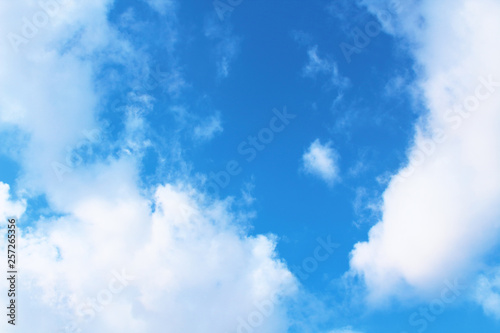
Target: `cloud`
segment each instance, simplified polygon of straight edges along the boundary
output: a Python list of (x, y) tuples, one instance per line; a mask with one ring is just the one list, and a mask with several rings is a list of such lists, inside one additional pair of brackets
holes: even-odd
[[(363, 277), (368, 289), (370, 300), (377, 301), (392, 296), (402, 297), (433, 294), (445, 280), (476, 273), (479, 265), (499, 240), (500, 202), (500, 113), (500, 65), (497, 60), (500, 56), (500, 48), (494, 43), (500, 24), (496, 18), (500, 15), (500, 4), (496, 1), (447, 0), (438, 3), (433, 1), (410, 2), (398, 8), (398, 16), (384, 23), (386, 30), (403, 38), (417, 64), (419, 80), (414, 83), (421, 91), (428, 111), (416, 125), (415, 138), (408, 151), (408, 162), (391, 181), (383, 196), (382, 219), (370, 230), (368, 241), (357, 243), (351, 254), (351, 271)], [(381, 1), (363, 1), (373, 13), (383, 11)]]
[[(177, 131), (186, 131), (191, 138), (198, 143), (211, 140), (217, 135), (224, 131), (221, 114), (219, 111), (212, 111), (214, 114), (207, 116), (202, 116), (192, 111), (188, 106), (182, 105), (175, 105), (170, 107), (170, 111), (177, 123)], [(209, 105), (207, 108), (211, 108)]]
[[(280, 309), (286, 297), (294, 295), (297, 287), (295, 279), (282, 262), (276, 258), (274, 237), (261, 236), (249, 237), (238, 226), (237, 215), (232, 213), (229, 201), (211, 201), (188, 185), (158, 185), (151, 196), (143, 196), (135, 183), (136, 171), (132, 160), (117, 160), (109, 164), (100, 164), (72, 179), (71, 187), (75, 193), (60, 198), (61, 207), (66, 207), (64, 216), (49, 220), (37, 221), (31, 230), (20, 229), (23, 278), (18, 287), (23, 292), (18, 300), (30, 321), (19, 321), (17, 328), (24, 332), (40, 331), (37, 327), (44, 327), (46, 331), (54, 331), (67, 325), (74, 325), (91, 332), (107, 332), (126, 327), (129, 332), (147, 332), (160, 330), (167, 325), (172, 332), (195, 332), (201, 329), (213, 331), (236, 331), (240, 317), (244, 320), (263, 304), (273, 303), (274, 309), (259, 328), (263, 331), (285, 331), (288, 324)], [(119, 293), (114, 293), (110, 302), (104, 297), (116, 273), (131, 277)], [(6, 242), (2, 238), (0, 245), (3, 250)], [(46, 308), (42, 313), (36, 308)], [(0, 290), (5, 294), (5, 285)]]
[(150, 6), (159, 13), (163, 15), (164, 15), (169, 11), (173, 11), (175, 5), (174, 1), (170, 0), (145, 0), (149, 5)]
[(301, 46), (308, 46), (312, 43), (313, 39), (312, 35), (301, 30), (292, 30), (290, 34), (291, 38), (293, 38), (295, 42), (296, 42)]
[(330, 14), (342, 23), (339, 27), (346, 31), (350, 26), (357, 23), (365, 17), (361, 16), (364, 14), (360, 9), (357, 2), (346, 0), (336, 0), (331, 2), (327, 5), (327, 9)]
[(338, 329), (328, 332), (331, 333), (362, 333), (359, 331), (355, 331), (350, 327), (344, 327), (346, 328)]
[[(85, 139), (85, 132), (101, 127), (97, 119), (98, 101), (97, 85), (94, 81), (94, 72), (100, 65), (99, 60), (112, 59), (118, 62), (128, 60), (135, 64), (134, 54), (129, 52), (129, 44), (118, 37), (117, 33), (108, 23), (106, 13), (111, 1), (92, 1), (84, 3), (64, 2), (54, 2), (57, 6), (49, 10), (33, 1), (20, 1), (13, 3), (4, 4), (0, 10), (0, 29), (21, 38), (22, 43), (13, 43), (8, 38), (0, 39), (0, 62), (10, 64), (0, 74), (0, 119), (4, 128), (14, 129), (15, 134), (26, 139), (24, 149), (15, 156), (22, 166), (23, 177), (20, 181), (27, 189), (35, 191), (52, 186), (58, 182), (53, 166), (54, 163), (66, 163), (68, 152)], [(49, 17), (49, 23), (31, 30), (37, 17)], [(36, 13), (31, 17), (23, 21), (26, 13)], [(53, 122), (61, 124), (56, 130)], [(5, 132), (0, 132), (1, 136), (6, 136)]]
[(481, 275), (478, 280), (474, 292), (474, 297), (477, 303), (481, 305), (484, 309), (485, 313), (497, 319), (500, 319), (500, 268), (496, 268), (493, 273)]
[(318, 55), (318, 46), (316, 45), (308, 49), (308, 62), (303, 69), (303, 75), (307, 77), (316, 78), (318, 75), (325, 74), (330, 77), (330, 81), (335, 87), (340, 88), (346, 88), (349, 86), (350, 82), (348, 78), (342, 76), (339, 71), (337, 63), (332, 60), (328, 59), (322, 58)]
[[(96, 88), (107, 85), (96, 81), (103, 62), (135, 63), (141, 54), (107, 21), (112, 1), (65, 2), (49, 24), (17, 49), (6, 38), (0, 41), (0, 60), (8, 65), (0, 74), (0, 115), (3, 137), (13, 130), (24, 139), (18, 144), (22, 178), (15, 185), (23, 199), (12, 199), (9, 185), (0, 182), (0, 233), (5, 234), (5, 216), (19, 217), (18, 239), (22, 277), (18, 282), (19, 294), (18, 301), (27, 320), (19, 320), (15, 328), (5, 328), (5, 332), (67, 332), (77, 327), (90, 332), (157, 332), (168, 326), (171, 332), (237, 331), (239, 325), (246, 325), (250, 314), (262, 315), (263, 321), (255, 330), (265, 332), (286, 331), (289, 325), (285, 302), (296, 293), (299, 284), (275, 252), (276, 240), (274, 236), (246, 235), (244, 212), (234, 210), (231, 200), (213, 200), (197, 190), (187, 179), (144, 186), (141, 176), (143, 151), (151, 144), (146, 116), (154, 101), (149, 94), (131, 93), (123, 113), (114, 121), (123, 126), (111, 134), (97, 110), (104, 104), (103, 97), (107, 92)], [(23, 15), (41, 10), (33, 0), (0, 4), (0, 29), (22, 34)], [(25, 212), (26, 201), (39, 194), (46, 199), (49, 216), (35, 217)], [(199, 134), (208, 136), (218, 132), (217, 117), (204, 128), (200, 127)], [(72, 163), (72, 154), (86, 149), (91, 158), (78, 164)], [(6, 258), (6, 238), (0, 237), (0, 255)], [(6, 304), (6, 284), (0, 284), (1, 303)], [(54, 161), (62, 165), (62, 180), (53, 169)]]
[(338, 179), (339, 175), (338, 164), (337, 166), (338, 155), (335, 150), (331, 147), (331, 143), (321, 144), (320, 140), (316, 139), (307, 150), (302, 157), (303, 167), (306, 173), (314, 175), (320, 178), (331, 185)]
[(8, 218), (19, 218), (24, 212), (26, 208), (26, 202), (23, 200), (15, 201), (11, 200), (10, 195), (10, 185), (0, 182), (0, 226), (3, 226), (6, 222)]
[(220, 114), (216, 112), (216, 114), (212, 116), (205, 120), (202, 124), (195, 127), (194, 130), (194, 135), (196, 139), (205, 141), (210, 140), (216, 135), (223, 131)]
[(209, 40), (213, 42), (213, 53), (215, 58), (218, 78), (225, 78), (229, 76), (230, 68), (232, 63), (236, 58), (240, 49), (241, 39), (233, 34), (232, 29), (230, 25), (221, 23), (213, 14), (206, 20), (204, 33)]

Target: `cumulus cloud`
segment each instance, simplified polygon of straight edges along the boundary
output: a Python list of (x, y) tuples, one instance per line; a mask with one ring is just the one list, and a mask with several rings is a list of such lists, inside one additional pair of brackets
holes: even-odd
[[(500, 2), (491, 0), (477, 1), (467, 0), (453, 1), (413, 1), (398, 7), (398, 15), (391, 20), (384, 20), (385, 29), (405, 40), (419, 68), (417, 85), (421, 91), (428, 111), (417, 125), (414, 141), (408, 151), (408, 162), (391, 181), (383, 196), (381, 221), (370, 230), (368, 241), (357, 243), (351, 255), (351, 271), (364, 277), (371, 300), (380, 300), (392, 295), (404, 297), (414, 292), (420, 294), (431, 293), (447, 279), (476, 272), (480, 262), (499, 240), (500, 202), (500, 112), (500, 48), (493, 42), (500, 30)], [(384, 7), (381, 1), (367, 0), (363, 1), (373, 13), (380, 13)]]
[(24, 212), (26, 208), (26, 202), (22, 199), (17, 201), (15, 200), (11, 200), (10, 195), (10, 186), (0, 181), (0, 223), (5, 224), (8, 218), (19, 218)]
[(309, 147), (302, 157), (303, 168), (306, 173), (319, 177), (330, 185), (331, 185), (338, 179), (339, 175), (338, 164), (337, 165), (338, 156), (337, 152), (331, 147), (332, 143), (321, 144), (320, 140), (316, 139)]
[[(21, 249), (23, 278), (18, 287), (22, 292), (19, 300), (31, 320), (19, 321), (17, 328), (24, 332), (51, 331), (66, 327), (77, 326), (85, 331), (106, 332), (124, 329), (130, 332), (156, 332), (167, 325), (172, 332), (233, 331), (255, 310), (273, 303), (273, 311), (256, 331), (285, 331), (288, 324), (280, 305), (287, 296), (292, 296), (297, 288), (295, 279), (282, 262), (276, 258), (274, 238), (262, 236), (248, 237), (242, 231), (228, 201), (211, 201), (187, 185), (158, 185), (151, 196), (143, 196), (135, 184), (136, 171), (132, 161), (118, 160), (108, 164), (99, 165), (74, 179), (71, 187), (79, 193), (61, 199), (67, 213), (62, 217), (51, 220), (38, 221), (32, 230), (23, 230)], [(119, 282), (110, 283), (118, 275), (125, 279), (121, 287)], [(0, 246), (5, 249), (5, 240), (1, 239)], [(99, 185), (104, 179), (106, 187)]]
[[(3, 129), (13, 129), (17, 136), (27, 139), (24, 149), (15, 155), (23, 168), (21, 184), (35, 191), (52, 186), (59, 181), (53, 165), (68, 164), (68, 151), (74, 149), (81, 141), (86, 139), (86, 133), (100, 127), (97, 117), (98, 103), (98, 94), (94, 78), (94, 71), (99, 65), (97, 54), (105, 54), (107, 59), (113, 59), (119, 62), (133, 58), (127, 42), (119, 38), (116, 31), (108, 23), (106, 13), (112, 1), (91, 1), (84, 3), (69, 1), (52, 1), (52, 7), (43, 6), (34, 1), (20, 1), (13, 3), (4, 3), (0, 8), (0, 30), (8, 32), (9, 38), (2, 38), (0, 42), (0, 61), (10, 65), (0, 72), (0, 119)], [(45, 24), (40, 24), (41, 17), (48, 18)], [(55, 130), (54, 123), (61, 124)], [(95, 63), (89, 60), (96, 59)]]
[[(25, 214), (26, 201), (11, 198), (8, 184), (0, 183), (0, 233), (5, 234), (5, 217), (19, 217), (18, 237), (21, 256), (18, 304), (22, 304), (22, 318), (14, 328), (1, 324), (5, 332), (71, 332), (78, 328), (85, 332), (156, 332), (168, 327), (170, 332), (233, 332), (241, 325), (251, 325), (258, 332), (286, 331), (289, 324), (284, 306), (287, 298), (296, 294), (297, 282), (275, 251), (276, 239), (272, 236), (248, 236), (242, 227), (241, 214), (234, 211), (230, 200), (214, 201), (190, 186), (188, 181), (158, 184), (145, 188), (140, 179), (142, 150), (149, 146), (145, 114), (153, 101), (146, 95), (137, 95), (141, 101), (125, 107), (126, 113), (119, 118), (124, 127), (112, 142), (103, 130), (97, 110), (102, 101), (95, 82), (100, 64), (106, 61), (123, 61), (137, 58), (132, 46), (107, 21), (112, 1), (94, 1), (81, 2), (61, 2), (51, 21), (24, 43), (13, 45), (7, 38), (0, 41), (0, 61), (8, 65), (0, 73), (0, 118), (3, 130), (15, 130), (23, 140), (18, 144), (22, 179), (16, 186), (27, 200), (42, 193), (52, 214), (40, 218)], [(35, 1), (19, 1), (0, 4), (0, 29), (22, 35), (23, 14), (43, 11)], [(67, 154), (81, 145), (80, 140), (90, 140), (89, 145), (98, 145), (86, 131), (97, 128), (102, 155), (78, 166), (72, 164)], [(0, 238), (0, 256), (6, 257), (6, 238)], [(6, 304), (6, 284), (0, 284), (1, 303)], [(248, 316), (254, 312), (263, 318), (259, 326)], [(168, 1), (148, 1), (160, 10)], [(62, 178), (53, 170), (54, 162), (61, 167)], [(210, 132), (200, 129), (200, 134)]]
[(476, 287), (474, 291), (474, 297), (477, 303), (481, 305), (484, 310), (486, 314), (490, 315), (496, 319), (500, 319), (500, 268), (496, 268), (492, 273), (488, 274), (481, 275), (478, 280)]

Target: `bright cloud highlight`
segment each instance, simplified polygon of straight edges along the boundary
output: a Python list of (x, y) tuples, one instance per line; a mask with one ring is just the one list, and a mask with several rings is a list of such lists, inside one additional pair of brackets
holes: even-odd
[(339, 177), (338, 173), (339, 173), (337, 161), (338, 159), (338, 155), (335, 150), (331, 147), (331, 143), (322, 144), (317, 138), (307, 150), (302, 157), (303, 167), (306, 173), (313, 175), (320, 178), (330, 185), (332, 185)]

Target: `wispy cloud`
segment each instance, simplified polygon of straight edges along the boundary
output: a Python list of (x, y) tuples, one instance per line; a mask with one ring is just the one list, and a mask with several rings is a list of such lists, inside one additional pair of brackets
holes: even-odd
[(215, 115), (211, 116), (203, 121), (202, 124), (198, 125), (194, 128), (194, 134), (195, 138), (203, 141), (210, 140), (217, 134), (222, 132), (223, 130), (220, 113), (216, 113)]
[(320, 57), (318, 53), (318, 46), (316, 45), (308, 49), (308, 62), (303, 69), (303, 75), (307, 77), (315, 78), (320, 75), (326, 75), (330, 80), (331, 84), (337, 88), (343, 89), (348, 87), (350, 83), (349, 79), (341, 75), (339, 71), (338, 66), (336, 62), (330, 59)]
[(224, 78), (228, 77), (232, 63), (236, 58), (240, 50), (241, 38), (237, 37), (232, 31), (232, 26), (228, 23), (221, 23), (213, 16), (209, 16), (205, 24), (204, 32), (206, 37), (213, 42), (213, 52), (215, 59), (217, 70), (217, 76), (220, 78)]
[(354, 330), (350, 327), (344, 327), (346, 328), (338, 329), (328, 332), (331, 333), (361, 333), (360, 331), (356, 331)]
[(163, 15), (170, 11), (174, 11), (175, 7), (175, 2), (172, 0), (145, 0), (149, 5), (159, 13)]

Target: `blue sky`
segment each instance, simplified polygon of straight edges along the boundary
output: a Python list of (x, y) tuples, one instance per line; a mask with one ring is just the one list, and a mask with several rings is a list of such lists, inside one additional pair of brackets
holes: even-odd
[[(0, 88), (0, 232), (7, 234), (7, 218), (16, 217), (18, 225), (20, 279), (16, 328), (2, 321), (5, 332), (246, 332), (396, 333), (429, 332), (496, 332), (500, 327), (500, 209), (500, 113), (500, 50), (494, 42), (500, 30), (498, 0), (397, 1), (391, 0), (274, 1), (224, 0), (199, 3), (170, 0), (117, 1), (25, 0), (0, 5), (1, 56)], [(7, 285), (0, 285), (1, 299), (7, 305)], [(0, 254), (6, 258), (6, 238), (2, 238)]]

